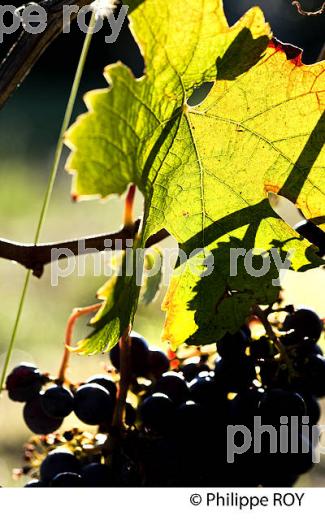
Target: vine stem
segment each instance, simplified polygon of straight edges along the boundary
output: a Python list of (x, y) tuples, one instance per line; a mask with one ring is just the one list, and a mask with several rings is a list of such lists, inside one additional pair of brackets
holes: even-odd
[[(58, 170), (64, 144), (64, 135), (70, 122), (80, 84), (81, 79), (93, 34), (96, 21), (96, 14), (93, 12), (80, 56), (77, 68), (70, 93), (65, 112), (54, 155), (54, 158), (40, 214), (35, 233), (34, 244), (36, 246), (39, 240), (46, 216), (54, 185)], [(9, 364), (12, 354), (17, 333), (24, 305), (29, 284), (31, 271), (29, 269), (25, 278), (17, 312), (1, 375), (0, 384), (0, 395), (3, 389)]]
[[(127, 248), (127, 240), (135, 238), (141, 223), (141, 219), (137, 219), (132, 227), (125, 227), (113, 233), (82, 237), (76, 239), (47, 243), (43, 243), (35, 245), (16, 242), (0, 239), (0, 257), (20, 264), (24, 267), (33, 271), (33, 275), (39, 278), (43, 275), (45, 265), (53, 262), (52, 253), (53, 249), (66, 248), (70, 250), (71, 254), (76, 256), (89, 253), (89, 249), (96, 249), (101, 252), (106, 249), (108, 241), (111, 240), (111, 250), (122, 250)], [(170, 236), (167, 230), (163, 229), (148, 238), (144, 247), (148, 248)], [(80, 250), (80, 244), (84, 245)]]
[[(123, 425), (126, 400), (131, 378), (131, 368), (130, 364), (131, 348), (130, 331), (131, 333), (131, 325), (129, 325), (124, 332), (119, 341), (120, 359), (120, 379), (118, 393), (113, 416), (112, 427), (118, 431)], [(136, 184), (130, 184), (125, 200), (123, 224), (125, 228), (134, 226), (134, 203), (136, 191)]]
[(120, 378), (118, 394), (113, 417), (112, 426), (118, 430), (123, 426), (124, 413), (126, 400), (129, 387), (131, 374), (130, 366), (131, 346), (130, 335), (131, 329), (130, 325), (125, 331), (119, 341), (120, 355)]
[(65, 342), (64, 351), (58, 376), (59, 380), (64, 382), (66, 370), (68, 366), (69, 361), (71, 352), (78, 349), (78, 347), (74, 348), (72, 344), (73, 333), (77, 319), (82, 316), (95, 312), (100, 308), (102, 304), (98, 303), (93, 305), (81, 308), (74, 308), (68, 320), (66, 325), (65, 336)]

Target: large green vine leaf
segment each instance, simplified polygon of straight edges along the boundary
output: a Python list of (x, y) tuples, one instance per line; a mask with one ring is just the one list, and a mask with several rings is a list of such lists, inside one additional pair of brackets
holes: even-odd
[[(238, 260), (238, 275), (230, 274), (230, 258), (233, 248), (269, 250), (273, 246), (283, 255), (293, 249), (292, 268), (303, 269), (320, 263), (313, 248), (275, 215), (268, 204), (267, 195), (269, 191), (279, 192), (298, 204), (308, 218), (321, 217), (325, 204), (324, 179), (324, 117), (324, 63), (305, 66), (297, 49), (275, 42), (259, 8), (252, 8), (237, 24), (229, 28), (224, 15), (221, 0), (185, 0), (178, 6), (170, 0), (144, 0), (131, 14), (131, 29), (145, 58), (145, 75), (137, 81), (123, 64), (116, 64), (105, 69), (105, 77), (112, 87), (88, 93), (85, 99), (89, 112), (78, 119), (68, 132), (66, 142), (73, 149), (66, 168), (74, 174), (73, 193), (76, 198), (122, 194), (130, 182), (136, 183), (146, 199), (141, 243), (162, 228), (167, 228), (187, 254), (202, 247), (191, 260), (177, 267), (163, 305), (167, 313), (164, 335), (175, 347), (185, 341), (196, 343), (213, 341), (227, 330), (233, 331), (243, 322), (253, 304), (273, 302), (279, 288), (271, 282), (278, 277), (274, 266), (262, 277), (252, 277)], [(82, 349), (91, 352), (111, 347), (122, 330), (118, 318), (113, 327), (104, 307), (94, 321), (95, 330), (91, 337), (80, 345)], [(138, 292), (133, 290), (131, 304), (128, 298), (118, 299), (125, 304), (119, 307), (124, 321), (134, 314)], [(213, 256), (215, 267), (211, 275), (204, 277), (189, 268), (194, 261), (204, 274), (209, 253)], [(194, 104), (200, 92), (196, 89), (211, 82), (211, 89), (201, 103)], [(130, 280), (125, 279), (118, 284), (125, 284), (127, 296)]]

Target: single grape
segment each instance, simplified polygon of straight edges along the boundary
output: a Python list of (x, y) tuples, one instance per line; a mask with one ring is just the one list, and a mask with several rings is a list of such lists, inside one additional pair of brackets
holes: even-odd
[(296, 335), (299, 340), (303, 340), (305, 338), (313, 339), (316, 343), (319, 339), (323, 329), (323, 323), (317, 314), (313, 310), (303, 308), (297, 310), (292, 314), (288, 314), (285, 319), (283, 323), (283, 330), (288, 331), (292, 330)]
[(318, 355), (312, 355), (301, 361), (298, 365), (300, 372), (301, 377), (300, 382), (302, 388), (312, 393), (317, 397), (325, 397), (325, 357)]
[(306, 408), (306, 416), (309, 417), (309, 423), (312, 425), (316, 425), (318, 422), (320, 418), (321, 414), (321, 409), (316, 397), (309, 393), (301, 393), (302, 396), (305, 402)]
[(183, 364), (180, 369), (184, 377), (187, 382), (190, 382), (198, 376), (200, 372), (204, 371), (208, 371), (210, 370), (209, 366), (203, 363), (202, 364), (193, 362), (189, 362)]
[(167, 395), (176, 405), (180, 404), (184, 402), (188, 399), (189, 395), (188, 387), (184, 378), (181, 373), (180, 373), (170, 371), (163, 374), (162, 377), (158, 380), (154, 386), (154, 392), (158, 392)]
[(50, 483), (50, 487), (68, 488), (71, 487), (75, 488), (80, 487), (84, 487), (84, 484), (82, 478), (79, 474), (71, 472), (62, 472), (64, 473), (60, 473), (54, 477)]
[(84, 483), (86, 487), (109, 487), (113, 485), (113, 478), (111, 469), (108, 465), (104, 464), (96, 463), (90, 463), (83, 467), (82, 471), (82, 475)]
[(149, 348), (148, 365), (148, 374), (156, 379), (162, 376), (162, 374), (168, 371), (170, 365), (169, 360), (166, 354), (162, 350), (152, 346)]
[(68, 441), (68, 442), (73, 440), (74, 436), (74, 432), (72, 431), (67, 431), (63, 433), (63, 436), (66, 441)]
[(86, 381), (86, 384), (93, 383), (97, 384), (103, 387), (107, 390), (108, 390), (112, 397), (115, 399), (117, 394), (117, 389), (116, 384), (113, 379), (109, 376), (107, 375), (98, 374), (88, 378)]
[[(145, 339), (140, 335), (133, 331), (130, 336), (131, 340), (130, 344), (131, 370), (132, 374), (138, 377), (142, 376), (146, 376), (148, 372), (149, 346)], [(118, 343), (110, 351), (110, 359), (114, 367), (118, 370), (120, 370), (120, 348)]]
[(243, 425), (251, 427), (254, 423), (254, 418), (260, 414), (259, 409), (259, 404), (264, 394), (264, 390), (254, 387), (252, 387), (237, 394), (234, 399), (230, 401), (230, 410), (231, 424), (239, 425)]
[(217, 341), (217, 352), (223, 359), (227, 359), (231, 360), (235, 359), (240, 358), (245, 354), (246, 349), (249, 344), (250, 338), (247, 332), (247, 328), (241, 328), (235, 334), (226, 333), (221, 339)]
[(77, 458), (69, 451), (61, 448), (57, 448), (50, 452), (47, 456), (43, 461), (40, 467), (40, 475), (41, 481), (47, 483), (51, 481), (58, 475), (62, 473), (73, 473), (80, 474), (80, 464)]
[(38, 396), (32, 400), (27, 402), (24, 406), (23, 413), (24, 420), (26, 424), (31, 431), (36, 434), (41, 434), (46, 435), (55, 431), (60, 427), (63, 421), (62, 418), (56, 418), (48, 416), (44, 411), (41, 402), (40, 396)]
[(306, 405), (301, 395), (296, 392), (289, 391), (279, 388), (272, 388), (264, 392), (258, 406), (258, 411), (262, 418), (262, 421), (267, 424), (279, 424), (281, 416), (288, 417), (296, 416), (300, 417), (306, 415)]
[(205, 375), (196, 378), (189, 383), (190, 397), (194, 402), (203, 406), (211, 406), (211, 402), (213, 402), (215, 398), (215, 394), (216, 386), (213, 378), (208, 375), (208, 372), (204, 372)]
[(193, 438), (197, 438), (202, 435), (204, 431), (203, 427), (204, 415), (202, 407), (198, 404), (193, 401), (186, 401), (185, 403), (181, 404), (178, 408), (176, 412), (175, 429), (180, 440), (181, 444), (186, 440), (192, 442)]
[(119, 344), (116, 344), (114, 347), (113, 346), (109, 352), (109, 354), (110, 360), (113, 366), (118, 370), (120, 369), (120, 348)]
[(6, 383), (6, 387), (8, 391), (9, 398), (14, 401), (22, 402), (26, 402), (36, 397), (41, 389), (45, 379), (36, 367), (28, 363), (24, 363), (13, 369), (11, 373), (7, 376)]
[(112, 418), (114, 409), (114, 399), (110, 393), (104, 387), (94, 383), (90, 383), (84, 385), (79, 388), (75, 395), (74, 404), (74, 411), (78, 418), (86, 424), (97, 425), (106, 422), (110, 422)]
[(56, 385), (49, 388), (43, 393), (40, 394), (41, 405), (44, 411), (48, 416), (56, 418), (63, 418), (67, 416), (72, 412), (73, 408), (73, 402), (74, 400), (72, 392), (65, 387)]
[(266, 336), (263, 336), (256, 340), (252, 340), (250, 346), (250, 355), (254, 360), (267, 359), (271, 358), (274, 356), (275, 352), (271, 342), (270, 341)]
[(140, 417), (145, 427), (158, 433), (165, 433), (171, 430), (175, 416), (175, 407), (173, 402), (166, 394), (160, 393), (156, 393), (146, 398), (141, 404), (139, 410)]
[(224, 387), (228, 392), (239, 392), (250, 387), (253, 381), (256, 377), (256, 373), (254, 363), (252, 359), (245, 355), (239, 361), (238, 359), (234, 360), (222, 359), (216, 362), (215, 369), (215, 380), (219, 385)]

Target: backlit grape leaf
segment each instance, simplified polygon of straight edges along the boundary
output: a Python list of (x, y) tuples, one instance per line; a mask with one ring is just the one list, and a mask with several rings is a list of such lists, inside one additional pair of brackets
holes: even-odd
[[(83, 354), (95, 354), (103, 351), (117, 344), (119, 339), (133, 320), (136, 309), (140, 291), (143, 266), (144, 259), (142, 255), (142, 250), (139, 249), (139, 254), (133, 256), (133, 250), (130, 249), (123, 253), (116, 274), (112, 275), (105, 284), (101, 287), (97, 293), (97, 298), (104, 301), (104, 302), (97, 314), (91, 319), (90, 324), (95, 328), (88, 337), (80, 341), (74, 351)], [(137, 267), (138, 276), (134, 276), (128, 272), (133, 273)], [(135, 248), (137, 244), (135, 241)]]
[[(275, 42), (259, 8), (252, 8), (234, 27), (228, 27), (221, 0), (186, 0), (178, 4), (169, 0), (145, 0), (131, 14), (131, 29), (145, 59), (145, 76), (136, 80), (127, 67), (119, 63), (106, 68), (105, 76), (111, 88), (89, 92), (85, 99), (89, 112), (78, 119), (68, 132), (66, 141), (72, 150), (66, 168), (74, 174), (73, 195), (77, 198), (123, 193), (130, 182), (136, 183), (146, 199), (141, 243), (162, 228), (166, 228), (188, 255), (197, 249), (191, 260), (177, 267), (165, 299), (166, 320), (164, 337), (176, 346), (185, 341), (196, 343), (213, 341), (227, 330), (234, 331), (246, 317), (253, 303), (271, 303), (279, 287), (272, 285), (274, 266), (271, 261), (270, 271), (259, 277), (251, 276), (239, 261), (237, 276), (230, 273), (233, 249), (240, 248), (248, 251), (255, 247), (266, 251), (274, 247), (284, 255), (293, 249), (292, 266), (296, 269), (304, 269), (320, 263), (313, 248), (275, 215), (269, 206), (267, 195), (269, 191), (280, 192), (297, 204), (309, 219), (322, 217), (325, 205), (324, 180), (324, 63), (307, 66), (302, 64), (300, 50)], [(210, 251), (216, 262), (210, 278), (188, 273), (188, 268), (196, 260), (204, 273), (204, 261)], [(93, 320), (98, 339), (111, 317), (103, 311)], [(211, 82), (209, 93), (203, 101), (193, 106), (198, 87)], [(133, 314), (135, 303), (122, 310), (126, 316)], [(109, 335), (105, 334), (102, 344), (112, 345)]]

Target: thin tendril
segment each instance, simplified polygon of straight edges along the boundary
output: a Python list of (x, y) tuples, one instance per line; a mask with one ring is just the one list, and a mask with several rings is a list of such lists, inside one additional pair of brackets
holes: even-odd
[[(34, 243), (37, 246), (45, 220), (54, 185), (58, 170), (64, 144), (64, 135), (70, 122), (80, 84), (81, 79), (88, 53), (96, 22), (96, 14), (93, 12), (80, 56), (79, 61), (66, 108), (55, 151), (53, 163), (50, 174), (35, 234)], [(31, 271), (29, 270), (26, 275), (19, 302), (16, 318), (14, 324), (1, 375), (0, 384), (0, 395), (4, 387), (5, 379), (12, 354), (16, 337), (25, 301), (30, 278)]]
[(293, 0), (292, 3), (293, 6), (295, 6), (299, 14), (305, 16), (317, 16), (322, 15), (325, 11), (325, 3), (324, 1), (320, 8), (314, 11), (307, 11), (302, 7), (301, 2), (297, 0)]

